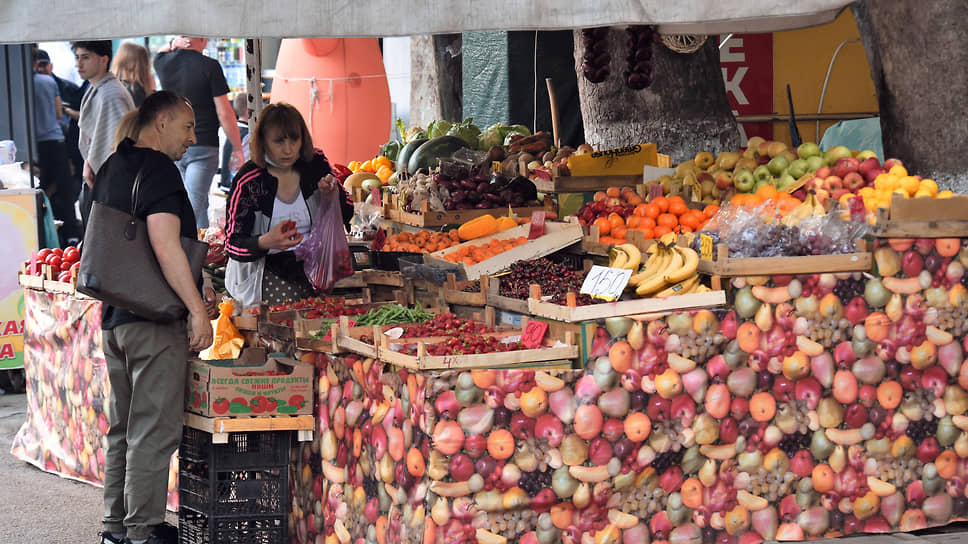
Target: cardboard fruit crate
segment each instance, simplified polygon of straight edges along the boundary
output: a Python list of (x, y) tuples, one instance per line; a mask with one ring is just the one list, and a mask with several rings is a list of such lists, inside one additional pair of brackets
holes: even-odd
[[(464, 272), (464, 277), (468, 280), (478, 279), (483, 275), (488, 275), (505, 270), (517, 262), (542, 257), (579, 242), (582, 237), (582, 229), (577, 223), (549, 222), (545, 223), (544, 235), (473, 265), (458, 263), (458, 268)], [(456, 264), (444, 259), (445, 256), (460, 250), (460, 248), (484, 244), (496, 239), (503, 240), (523, 237), (527, 238), (530, 231), (530, 224), (525, 224), (497, 233), (465, 242), (425, 256), (425, 263), (452, 266)]]
[(872, 233), (879, 238), (933, 238), (964, 237), (968, 236), (968, 195), (957, 195), (944, 199), (924, 197), (908, 198), (895, 194), (892, 198), (890, 211), (881, 207), (877, 212), (877, 221)]

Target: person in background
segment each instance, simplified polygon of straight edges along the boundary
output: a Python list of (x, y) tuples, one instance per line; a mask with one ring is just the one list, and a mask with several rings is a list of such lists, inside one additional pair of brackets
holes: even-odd
[(91, 205), (91, 193), (96, 173), (114, 150), (114, 136), (117, 125), (125, 114), (135, 108), (130, 95), (124, 87), (109, 70), (112, 52), (112, 45), (110, 40), (80, 41), (72, 43), (79, 75), (88, 82), (89, 86), (82, 99), (79, 114), (79, 137), (78, 146), (81, 154), (84, 158), (81, 198), (81, 214), (85, 228)]
[(213, 330), (209, 320), (216, 316), (215, 295), (208, 284), (203, 288), (205, 299), (195, 283), (179, 237), (196, 237), (194, 213), (175, 163), (195, 141), (193, 110), (185, 99), (171, 92), (161, 91), (148, 96), (141, 107), (126, 115), (121, 125), (136, 139), (126, 138), (98, 171), (93, 198), (116, 209), (131, 209), (133, 184), (140, 169), (143, 173), (135, 215), (146, 223), (149, 241), (167, 282), (189, 310), (188, 331), (185, 320), (165, 322), (149, 321), (107, 304), (102, 304), (102, 341), (110, 388), (107, 410), (109, 417), (103, 496), (105, 509), (100, 544), (165, 544), (165, 516), (169, 460), (181, 440), (186, 371), (190, 352), (206, 348), (213, 342)]
[[(241, 140), (242, 148), (245, 161), (249, 160), (248, 131), (248, 116), (247, 99), (245, 93), (238, 93), (232, 101), (233, 109), (237, 118), (237, 124)], [(234, 149), (230, 141), (226, 141), (223, 147), (220, 168), (220, 175), (219, 188), (227, 193), (231, 187), (231, 181), (239, 168), (231, 168), (232, 156)]]
[(185, 182), (195, 213), (198, 228), (209, 227), (208, 208), (208, 197), (218, 166), (218, 127), (221, 126), (233, 147), (232, 168), (238, 168), (244, 161), (236, 117), (227, 95), (229, 88), (219, 62), (202, 54), (207, 42), (207, 38), (178, 36), (160, 49), (154, 60), (155, 69), (163, 89), (171, 90), (185, 96), (195, 108), (197, 142), (177, 163)]
[(40, 170), (40, 188), (44, 190), (50, 200), (54, 218), (63, 222), (58, 232), (60, 245), (65, 246), (78, 243), (80, 236), (80, 226), (74, 207), (75, 197), (63, 129), (59, 121), (63, 114), (62, 103), (57, 83), (51, 75), (51, 65), (49, 56), (44, 50), (37, 50), (35, 56), (33, 81), (34, 85), (35, 119), (35, 126), (38, 149), (38, 166)]
[(111, 66), (111, 70), (128, 91), (136, 107), (140, 107), (146, 96), (155, 91), (155, 82), (151, 70), (151, 65), (148, 52), (146, 48), (134, 42), (126, 41), (120, 45)]
[(78, 145), (79, 135), (79, 128), (78, 123), (81, 100), (89, 85), (87, 81), (83, 81), (83, 85), (79, 86), (70, 80), (59, 77), (53, 70), (52, 62), (49, 66), (51, 70), (50, 74), (57, 83), (60, 92), (63, 108), (63, 115), (59, 121), (63, 129), (71, 173), (71, 200), (76, 203), (83, 183), (82, 175), (84, 159), (80, 152)]
[[(230, 258), (229, 266), (262, 261), (262, 276), (251, 273), (242, 275), (247, 283), (229, 288), (230, 294), (243, 302), (244, 307), (254, 306), (260, 300), (273, 304), (315, 296), (315, 292), (305, 274), (302, 261), (298, 260), (292, 250), (301, 243), (319, 217), (314, 217), (321, 198), (338, 198), (341, 205), (342, 221), (346, 225), (353, 216), (353, 205), (331, 171), (330, 166), (322, 151), (313, 148), (311, 136), (301, 115), (292, 105), (277, 102), (266, 107), (250, 135), (250, 159), (239, 171), (233, 181), (226, 208), (226, 250)], [(255, 292), (255, 296), (238, 296), (233, 292)], [(261, 285), (261, 289), (249, 289), (253, 285)]]

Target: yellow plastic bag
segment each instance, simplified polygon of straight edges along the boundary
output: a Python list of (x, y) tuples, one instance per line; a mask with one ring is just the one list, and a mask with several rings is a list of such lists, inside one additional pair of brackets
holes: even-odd
[(203, 360), (234, 359), (238, 358), (244, 343), (244, 338), (232, 322), (231, 317), (234, 311), (234, 305), (230, 299), (219, 304), (220, 316), (212, 322), (214, 332), (212, 346), (200, 352), (199, 357)]

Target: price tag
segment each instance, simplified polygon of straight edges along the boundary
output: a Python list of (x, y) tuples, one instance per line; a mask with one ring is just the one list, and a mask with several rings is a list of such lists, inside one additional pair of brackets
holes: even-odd
[(711, 237), (705, 234), (700, 234), (700, 255), (702, 259), (707, 260), (713, 260), (713, 242)]
[(522, 345), (529, 349), (536, 349), (540, 347), (543, 339), (548, 330), (549, 326), (548, 323), (535, 320), (530, 320), (521, 336)]
[(585, 279), (580, 290), (580, 293), (609, 300), (617, 300), (621, 295), (627, 285), (632, 274), (632, 270), (606, 267), (595, 265), (591, 269)]
[(375, 189), (371, 191), (372, 196), (373, 194), (372, 204), (377, 207), (383, 207), (382, 200), (382, 190), (378, 189)]
[(528, 235), (529, 240), (533, 240), (542, 236), (545, 230), (546, 212), (544, 211), (537, 211), (532, 213), (531, 218), (529, 236)]
[(649, 183), (648, 201), (651, 202), (656, 198), (663, 195), (663, 189), (661, 184), (655, 183)]
[(501, 161), (492, 161), (492, 172), (497, 173), (502, 173), (501, 170)]

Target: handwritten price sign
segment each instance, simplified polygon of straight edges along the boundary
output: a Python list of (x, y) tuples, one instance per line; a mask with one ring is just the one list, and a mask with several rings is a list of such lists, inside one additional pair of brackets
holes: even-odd
[(584, 281), (580, 290), (580, 293), (611, 300), (615, 300), (619, 298), (626, 287), (632, 274), (632, 270), (606, 267), (595, 265), (589, 272)]
[(536, 349), (541, 347), (542, 340), (547, 332), (549, 327), (548, 323), (534, 320), (530, 320), (527, 325), (521, 336), (522, 345), (529, 349)]

